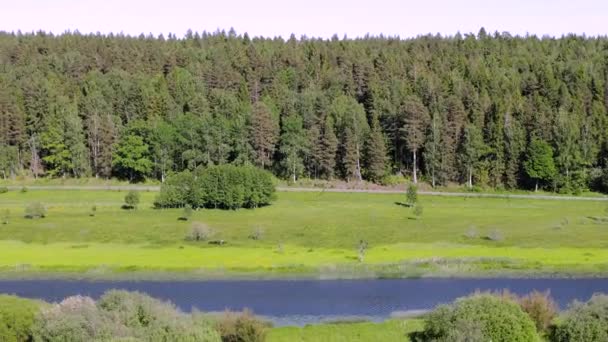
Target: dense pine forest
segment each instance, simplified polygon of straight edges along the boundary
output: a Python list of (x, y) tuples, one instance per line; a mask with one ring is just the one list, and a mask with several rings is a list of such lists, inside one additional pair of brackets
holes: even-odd
[(535, 188), (573, 192), (588, 188), (601, 190), (608, 179), (604, 175), (608, 156), (608, 38), (569, 36), (560, 38), (514, 37), (507, 33), (491, 34), (482, 29), (479, 33), (445, 37), (428, 35), (410, 39), (380, 36), (356, 39), (262, 38), (221, 31), (210, 34), (188, 32), (184, 38), (66, 33), (61, 35), (0, 33), (0, 177), (113, 177), (137, 181), (148, 178), (163, 180), (172, 172), (225, 163), (258, 165), (285, 179), (307, 178), (382, 181), (390, 174), (403, 174), (415, 181), (424, 180), (435, 186), (453, 183), (496, 188)]

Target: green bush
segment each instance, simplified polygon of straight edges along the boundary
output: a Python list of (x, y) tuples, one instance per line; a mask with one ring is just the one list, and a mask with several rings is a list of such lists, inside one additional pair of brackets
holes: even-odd
[(535, 322), (536, 327), (539, 332), (546, 332), (549, 328), (558, 312), (558, 308), (556, 303), (550, 296), (550, 292), (542, 292), (534, 291), (531, 293), (517, 299), (519, 304), (523, 311), (527, 313), (530, 318)]
[(1, 188), (0, 186), (0, 194), (3, 194), (8, 192), (9, 191), (7, 187), (6, 186), (2, 186)]
[(177, 208), (189, 205), (193, 208), (218, 208), (225, 209), (254, 208), (270, 204), (274, 197), (275, 188), (270, 173), (254, 167), (248, 166), (221, 165), (198, 169), (191, 173), (187, 171), (170, 176), (165, 183), (161, 186), (161, 190), (155, 201), (155, 208)]
[(140, 196), (139, 192), (131, 190), (127, 194), (124, 199), (125, 203), (123, 206), (124, 209), (137, 209), (137, 207), (140, 201)]
[(242, 312), (225, 312), (216, 324), (216, 329), (220, 332), (222, 342), (264, 342), (268, 330), (271, 326), (269, 323), (265, 322), (254, 316), (252, 312), (246, 309)]
[(219, 341), (219, 334), (212, 328), (211, 323), (178, 311), (173, 304), (158, 300), (141, 293), (113, 290), (105, 293), (98, 302), (98, 307), (116, 322), (130, 329), (131, 335), (144, 341), (182, 341), (186, 342), (209, 341)]
[(459, 299), (452, 304), (438, 307), (426, 317), (424, 332), (411, 336), (417, 341), (443, 341), (448, 342), (459, 341), (527, 342), (539, 340), (534, 323), (522, 310), (517, 303), (511, 300), (488, 294), (479, 294)]
[(555, 327), (550, 340), (554, 342), (603, 342), (608, 341), (608, 295), (598, 294), (593, 296), (590, 300), (584, 303), (578, 302), (573, 303), (569, 309), (564, 314), (558, 325)]
[(91, 298), (78, 296), (68, 298), (60, 303), (42, 311), (37, 317), (33, 329), (34, 342), (109, 341), (144, 341), (217, 342), (221, 341), (219, 333), (215, 329), (211, 320), (207, 319), (201, 315), (188, 315), (177, 310), (172, 304), (163, 302), (137, 292), (115, 291), (108, 291), (96, 304)]
[(42, 218), (46, 217), (46, 209), (43, 204), (39, 202), (34, 202), (36, 203), (30, 203), (26, 208), (24, 217), (29, 219), (33, 219)]
[(36, 316), (40, 309), (41, 303), (36, 301), (5, 295), (0, 295), (0, 341), (7, 342), (12, 342), (29, 341), (32, 337), (32, 330)]
[(75, 296), (67, 298), (60, 303), (53, 306), (47, 309), (43, 309), (36, 319), (33, 330), (34, 341), (39, 342), (60, 342), (83, 341), (94, 341), (109, 340), (112, 338), (122, 338), (129, 337), (129, 333), (127, 329), (115, 322), (109, 317), (101, 313), (96, 306), (94, 301), (90, 297)]
[(410, 184), (407, 189), (406, 196), (406, 203), (410, 206), (414, 206), (417, 204), (418, 200), (417, 190), (417, 186), (413, 184)]

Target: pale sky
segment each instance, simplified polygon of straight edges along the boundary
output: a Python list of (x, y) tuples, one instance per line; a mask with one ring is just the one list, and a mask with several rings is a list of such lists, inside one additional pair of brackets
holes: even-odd
[(454, 0), (419, 0), (415, 1), (381, 0), (308, 0), (304, 1), (266, 0), (201, 1), (189, 0), (0, 0), (0, 30), (29, 32), (42, 29), (57, 34), (69, 30), (83, 33), (96, 32), (121, 32), (132, 35), (143, 33), (164, 34), (173, 33), (180, 37), (189, 29), (200, 32), (234, 28), (239, 34), (246, 32), (251, 36), (286, 37), (290, 35), (329, 38), (335, 33), (341, 38), (345, 35), (352, 38), (369, 33), (373, 35), (383, 34), (392, 36), (411, 37), (429, 33), (447, 35), (472, 32), (477, 33), (480, 27), (485, 27), (489, 33), (507, 31), (514, 35), (532, 34), (558, 36), (569, 33), (584, 34), (589, 36), (606, 35), (608, 31), (608, 0)]

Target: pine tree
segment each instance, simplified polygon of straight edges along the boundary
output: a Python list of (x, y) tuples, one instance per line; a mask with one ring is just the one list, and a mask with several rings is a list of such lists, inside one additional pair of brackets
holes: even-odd
[(417, 151), (424, 145), (425, 139), (425, 135), (429, 119), (429, 115), (428, 110), (417, 96), (409, 96), (406, 100), (403, 107), (403, 114), (405, 118), (405, 123), (401, 130), (401, 134), (405, 136), (405, 140), (408, 148), (412, 153), (413, 163), (412, 161), (413, 169), (413, 183), (417, 184)]
[(295, 184), (297, 178), (302, 172), (304, 168), (303, 159), (308, 150), (307, 141), (302, 124), (302, 119), (295, 114), (291, 114), (283, 119), (282, 130), (279, 150), (282, 156), (281, 163), (283, 170), (283, 174), (289, 176)]
[(553, 158), (553, 151), (550, 145), (546, 142), (537, 138), (533, 138), (528, 148), (527, 158), (524, 163), (525, 170), (529, 177), (535, 180), (535, 191), (538, 191), (539, 181), (550, 181), (556, 174), (556, 170)]
[(267, 105), (262, 102), (254, 103), (251, 120), (251, 143), (254, 150), (256, 163), (263, 168), (270, 166), (273, 160), (273, 155), (277, 138), (278, 131), (270, 110)]
[(371, 130), (364, 146), (364, 162), (366, 173), (366, 178), (373, 182), (379, 182), (385, 174), (387, 163), (387, 154), (385, 142), (385, 138), (382, 132), (377, 116), (374, 115), (371, 126)]

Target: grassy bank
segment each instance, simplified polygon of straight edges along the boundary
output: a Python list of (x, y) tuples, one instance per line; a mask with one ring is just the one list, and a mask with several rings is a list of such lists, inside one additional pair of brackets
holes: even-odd
[(424, 321), (416, 319), (410, 320), (391, 320), (380, 323), (373, 323), (369, 322), (311, 325), (303, 327), (287, 327), (275, 328), (270, 331), (267, 337), (267, 342), (289, 342), (294, 341), (303, 342), (312, 341), (343, 342), (383, 341), (387, 342), (396, 341), (409, 341), (408, 334), (412, 332), (422, 330)]
[[(608, 225), (604, 220), (606, 202), (551, 201), (521, 199), (420, 197), (424, 215), (417, 218), (411, 209), (403, 206), (404, 195), (353, 193), (279, 193), (276, 203), (263, 209), (234, 211), (208, 210), (195, 211), (190, 221), (179, 221), (180, 209), (160, 210), (151, 209), (155, 192), (141, 192), (142, 200), (138, 210), (128, 211), (120, 209), (125, 193), (116, 191), (13, 191), (0, 195), (0, 215), (5, 209), (9, 211), (9, 224), (0, 225), (0, 270), (7, 274), (58, 272), (88, 272), (94, 274), (141, 272), (188, 272), (192, 274), (226, 276), (241, 274), (259, 277), (270, 274), (278, 276), (353, 277), (449, 275), (524, 275), (544, 273), (608, 275)], [(212, 238), (228, 241), (224, 247), (185, 241), (194, 221), (204, 223), (214, 231)], [(49, 211), (46, 219), (23, 219), (26, 204), (43, 202)], [(370, 243), (363, 262), (359, 263), (357, 247), (361, 239)], [(260, 239), (249, 238), (256, 231), (261, 232)], [(91, 216), (92, 206), (96, 207), (95, 215)]]

